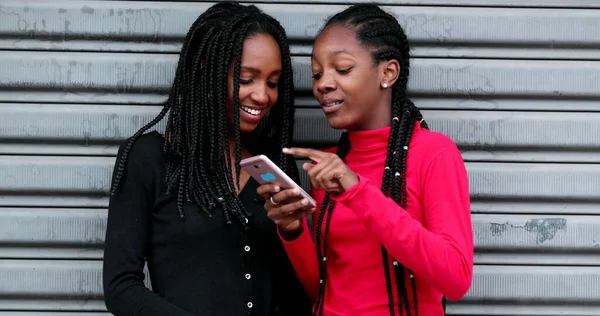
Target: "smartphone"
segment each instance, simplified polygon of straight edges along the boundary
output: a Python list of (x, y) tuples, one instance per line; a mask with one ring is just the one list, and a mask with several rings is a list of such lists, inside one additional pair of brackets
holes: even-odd
[(308, 199), (308, 204), (301, 209), (305, 210), (309, 210), (316, 207), (316, 202), (310, 195), (305, 192), (301, 186), (296, 183), (288, 176), (274, 163), (265, 155), (259, 155), (244, 159), (240, 162), (240, 166), (250, 174), (255, 180), (261, 184), (269, 183), (278, 185), (282, 189), (298, 188), (300, 195), (296, 197), (288, 199), (286, 202), (291, 203), (298, 201), (304, 198)]

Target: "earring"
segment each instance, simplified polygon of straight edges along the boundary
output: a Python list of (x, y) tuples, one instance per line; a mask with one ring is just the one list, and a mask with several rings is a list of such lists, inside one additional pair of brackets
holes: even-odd
[(388, 87), (388, 83), (384, 82), (385, 83), (382, 83), (381, 87), (382, 85), (382, 88), (386, 89)]

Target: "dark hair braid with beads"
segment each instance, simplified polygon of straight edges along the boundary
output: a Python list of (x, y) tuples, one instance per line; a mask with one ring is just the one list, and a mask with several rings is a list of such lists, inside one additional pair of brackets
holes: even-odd
[[(217, 204), (222, 204), (227, 222), (231, 224), (231, 216), (235, 217), (246, 227), (248, 213), (237, 196), (234, 184), (239, 184), (242, 144), (249, 147), (255, 154), (261, 153), (267, 155), (294, 179), (298, 178), (294, 157), (282, 153), (280, 149), (291, 145), (294, 119), (293, 99), (294, 87), (290, 52), (285, 31), (279, 22), (252, 5), (244, 6), (234, 2), (216, 3), (197, 18), (191, 27), (183, 43), (172, 88), (161, 112), (151, 121), (135, 133), (124, 146), (113, 185), (112, 194), (116, 192), (124, 174), (128, 154), (137, 138), (160, 121), (170, 112), (165, 131), (166, 179), (168, 192), (177, 189), (177, 208), (181, 218), (185, 218), (183, 210), (184, 201), (194, 202), (203, 207), (208, 216)], [(272, 36), (278, 43), (282, 57), (282, 75), (278, 84), (278, 100), (276, 104), (255, 130), (247, 135), (241, 135), (239, 128), (234, 128), (236, 178), (233, 178), (228, 137), (230, 132), (227, 116), (227, 75), (230, 63), (234, 62), (233, 87), (233, 109), (239, 108), (239, 95), (241, 59), (244, 40), (256, 34), (266, 34)], [(233, 110), (233, 125), (238, 127), (240, 122), (239, 111)]]
[[(415, 122), (420, 122), (422, 128), (428, 128), (420, 112), (410, 99), (406, 96), (410, 65), (409, 44), (403, 29), (394, 17), (373, 4), (357, 4), (335, 15), (329, 19), (324, 28), (334, 25), (344, 25), (355, 31), (357, 39), (363, 47), (371, 51), (374, 64), (394, 59), (400, 63), (400, 74), (398, 79), (392, 87), (392, 100), (391, 109), (393, 118), (381, 190), (403, 208), (407, 208), (406, 171), (406, 159), (410, 141)], [(320, 289), (315, 308), (316, 315), (322, 315), (324, 303), (326, 274), (326, 261), (327, 239), (330, 221), (335, 205), (327, 192), (321, 206), (316, 227), (316, 244), (319, 255)], [(390, 260), (386, 249), (382, 245), (382, 260), (384, 267), (388, 297), (390, 315), (395, 316), (395, 309), (392, 278), (395, 278), (400, 308), (399, 314), (411, 316), (411, 308), (409, 304), (408, 291), (405, 286), (405, 268), (395, 259), (392, 264), (395, 273), (393, 277), (390, 269)], [(347, 133), (343, 133), (337, 147), (337, 155), (344, 160), (350, 149), (351, 144)], [(418, 316), (416, 283), (412, 271), (408, 271), (412, 289), (411, 294), (415, 303), (413, 309)], [(320, 236), (323, 228), (323, 237)]]

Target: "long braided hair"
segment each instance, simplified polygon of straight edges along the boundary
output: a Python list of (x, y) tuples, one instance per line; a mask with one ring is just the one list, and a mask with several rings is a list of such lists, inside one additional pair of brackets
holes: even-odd
[[(363, 47), (371, 51), (374, 64), (394, 59), (400, 63), (400, 74), (398, 79), (392, 87), (392, 100), (391, 109), (393, 118), (381, 190), (386, 196), (390, 197), (400, 206), (406, 210), (407, 204), (406, 175), (407, 164), (406, 160), (413, 129), (417, 121), (422, 127), (428, 129), (421, 113), (411, 100), (406, 96), (409, 73), (409, 44), (403, 29), (394, 17), (373, 4), (359, 4), (350, 7), (330, 18), (323, 29), (333, 25), (344, 25), (354, 30), (358, 40)], [(384, 267), (390, 315), (395, 316), (395, 309), (393, 288), (395, 283), (400, 307), (399, 314), (403, 315), (405, 310), (408, 316), (412, 315), (409, 303), (409, 294), (415, 302), (413, 309), (418, 316), (416, 283), (412, 271), (408, 270), (412, 291), (405, 287), (405, 267), (396, 260), (391, 260), (386, 249), (382, 246), (382, 261)], [(317, 218), (315, 237), (317, 249), (319, 256), (320, 288), (315, 308), (315, 315), (322, 315), (323, 313), (327, 267), (326, 260), (327, 240), (331, 218), (335, 207), (335, 201), (330, 200), (330, 194), (326, 193)], [(343, 161), (350, 150), (351, 144), (347, 133), (343, 133), (337, 145), (337, 154)]]
[[(297, 169), (293, 157), (282, 153), (281, 148), (291, 145), (294, 119), (293, 99), (294, 87), (290, 53), (285, 31), (278, 21), (252, 5), (244, 6), (234, 2), (216, 3), (197, 18), (186, 35), (180, 55), (172, 88), (161, 112), (151, 121), (135, 133), (125, 144), (113, 184), (112, 195), (116, 192), (124, 174), (128, 154), (137, 138), (164, 118), (170, 110), (165, 132), (166, 181), (168, 193), (177, 194), (177, 208), (181, 218), (185, 218), (183, 210), (184, 201), (194, 202), (202, 207), (209, 217), (217, 204), (222, 206), (227, 223), (231, 223), (231, 217), (237, 218), (246, 229), (248, 214), (235, 191), (235, 184), (239, 184), (241, 158), (243, 145), (268, 156), (293, 178), (297, 178)], [(244, 40), (256, 34), (268, 34), (278, 42), (282, 58), (282, 75), (278, 84), (278, 101), (253, 133), (240, 135), (239, 98), (241, 59)], [(233, 64), (233, 128), (229, 127), (227, 116), (227, 75), (231, 61)], [(236, 175), (233, 179), (228, 138), (231, 132), (235, 138), (235, 159)]]

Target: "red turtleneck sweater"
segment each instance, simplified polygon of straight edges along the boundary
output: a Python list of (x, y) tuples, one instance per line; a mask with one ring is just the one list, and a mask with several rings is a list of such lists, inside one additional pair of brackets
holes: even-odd
[[(418, 311), (419, 316), (435, 316), (444, 314), (441, 301), (443, 296), (456, 301), (465, 295), (471, 284), (473, 265), (473, 246), (468, 179), (464, 163), (460, 153), (454, 143), (444, 135), (423, 129), (417, 123), (409, 146), (407, 160), (407, 211), (380, 192), (390, 132), (390, 127), (370, 131), (350, 132), (351, 149), (345, 160), (349, 168), (359, 175), (361, 182), (335, 199), (337, 203), (330, 224), (327, 255), (327, 271), (324, 312), (325, 316), (376, 316), (389, 315), (389, 306), (381, 248), (382, 243), (390, 255), (414, 273), (416, 280)], [(305, 221), (303, 233), (292, 241), (283, 240), (285, 248), (297, 274), (310, 295), (315, 299), (319, 288), (318, 260), (315, 245)], [(412, 313), (414, 315), (414, 298), (408, 273), (405, 280)], [(323, 199), (325, 191), (313, 190), (313, 195), (319, 204)], [(395, 313), (399, 315), (395, 280), (392, 284), (394, 291)], [(327, 151), (335, 152), (335, 148)]]

